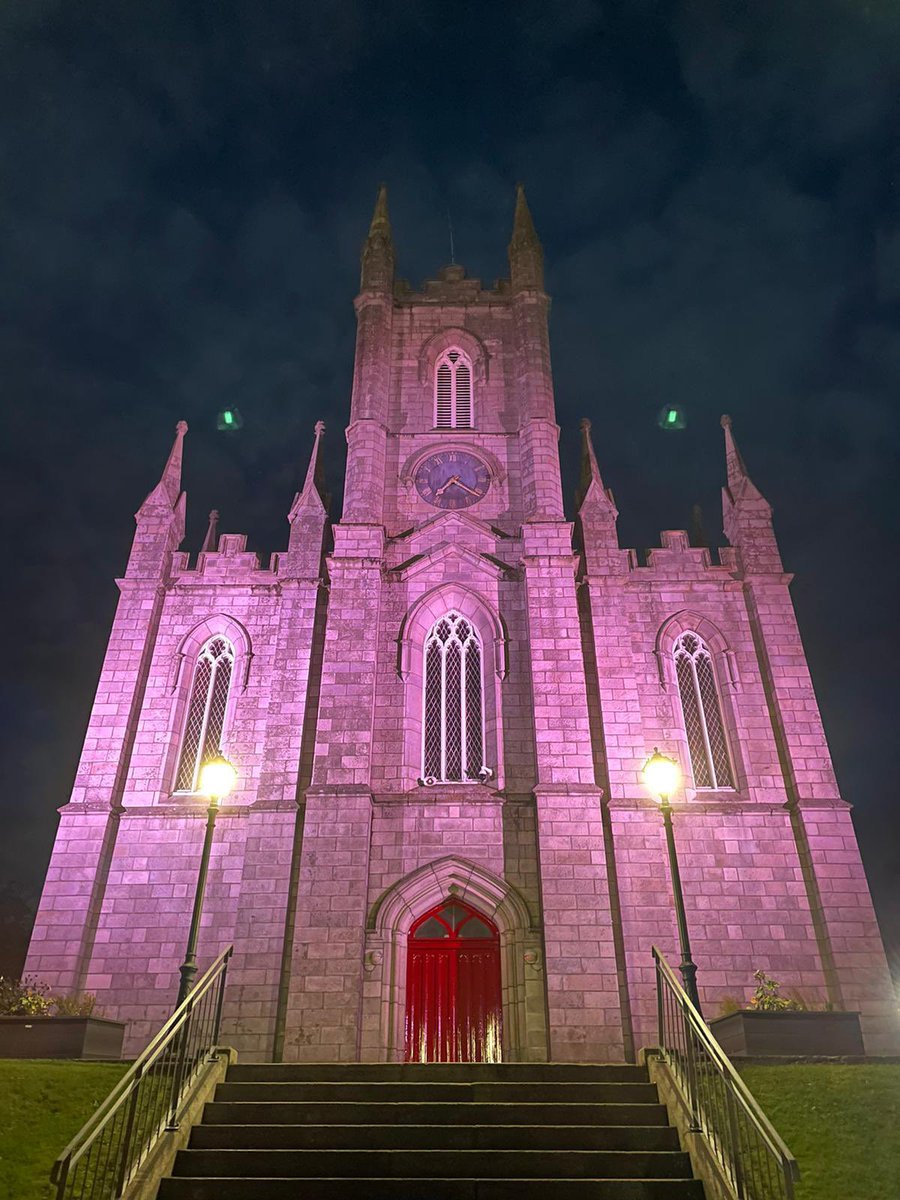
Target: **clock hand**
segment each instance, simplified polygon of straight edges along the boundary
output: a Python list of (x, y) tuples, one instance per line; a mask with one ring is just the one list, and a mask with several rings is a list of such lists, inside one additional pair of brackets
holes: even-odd
[(471, 495), (475, 496), (480, 499), (482, 494), (472, 489), (465, 484), (457, 477), (454, 481), (458, 486)]
[(459, 483), (459, 476), (453, 476), (445, 482), (440, 488), (436, 490), (435, 495), (437, 497), (441, 496), (449, 487), (455, 483)]

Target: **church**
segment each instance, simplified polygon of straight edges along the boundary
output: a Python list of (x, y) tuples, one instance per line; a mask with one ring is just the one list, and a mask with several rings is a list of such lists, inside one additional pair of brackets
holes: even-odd
[(628, 1061), (657, 1038), (653, 945), (677, 962), (677, 933), (661, 812), (642, 782), (641, 767), (656, 747), (679, 762), (682, 784), (671, 798), (687, 916), (705, 1016), (749, 995), (760, 967), (811, 1006), (859, 1011), (869, 1054), (896, 1052), (893, 991), (847, 804), (839, 794), (767, 501), (752, 481), (724, 417), (724, 547), (713, 552), (668, 529), (644, 559), (618, 544), (616, 506), (583, 421), (583, 469), (572, 523), (564, 511), (541, 247), (522, 187), (517, 190), (507, 277), (487, 287), (452, 264), (417, 289), (398, 277), (385, 188), (380, 190), (362, 255), (343, 514), (329, 520), (318, 423), (304, 480), (288, 510), (286, 546), (263, 563), (241, 534), (210, 530), (198, 556), (180, 548), (184, 537), (183, 421), (161, 476), (136, 513), (136, 529), (72, 794), (64, 805), (25, 969), (59, 992), (93, 992), (104, 1015), (129, 1022), (126, 1052), (138, 1052), (172, 1011), (191, 914), (207, 808), (197, 785), (202, 764), (223, 753), (238, 773), (216, 823), (200, 936), (201, 970), (232, 944), (222, 1033), (245, 1061)]

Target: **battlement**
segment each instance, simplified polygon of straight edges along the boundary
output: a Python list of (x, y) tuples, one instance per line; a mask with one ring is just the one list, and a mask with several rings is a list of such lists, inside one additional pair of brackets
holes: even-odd
[(437, 278), (425, 280), (417, 291), (406, 279), (396, 279), (394, 286), (394, 300), (403, 304), (467, 304), (507, 302), (511, 299), (511, 289), (509, 279), (497, 279), (491, 289), (484, 288), (480, 279), (467, 277), (465, 268), (459, 264), (450, 264), (439, 270)]

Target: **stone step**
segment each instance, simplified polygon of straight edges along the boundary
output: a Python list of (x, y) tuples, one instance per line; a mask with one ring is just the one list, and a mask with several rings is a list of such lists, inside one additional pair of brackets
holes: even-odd
[(551, 1082), (529, 1083), (479, 1082), (468, 1083), (440, 1082), (298, 1082), (232, 1083), (228, 1079), (215, 1090), (216, 1101), (351, 1101), (381, 1104), (393, 1101), (461, 1103), (480, 1102), (585, 1103), (651, 1103), (657, 1100), (656, 1088), (648, 1082), (616, 1083), (593, 1083)]
[(157, 1200), (704, 1200), (702, 1184), (694, 1179), (597, 1179), (563, 1180), (545, 1177), (528, 1179), (434, 1178), (429, 1177), (407, 1178), (275, 1178), (249, 1179), (237, 1177), (199, 1178), (169, 1178), (161, 1182)]
[(513, 1082), (648, 1082), (647, 1067), (625, 1064), (563, 1064), (541, 1063), (455, 1064), (430, 1063), (426, 1064), (410, 1063), (242, 1064), (238, 1063), (229, 1067), (228, 1080), (234, 1082)]
[(681, 1152), (642, 1151), (526, 1150), (247, 1150), (229, 1149), (201, 1150), (187, 1149), (178, 1153), (173, 1174), (195, 1178), (240, 1177), (245, 1179), (274, 1178), (308, 1179), (312, 1177), (375, 1178), (437, 1178), (564, 1179), (691, 1178), (689, 1156)]
[(303, 1102), (254, 1101), (236, 1102), (215, 1100), (204, 1106), (203, 1125), (239, 1125), (260, 1124), (283, 1125), (360, 1125), (389, 1123), (393, 1125), (537, 1125), (548, 1123), (557, 1126), (563, 1125), (664, 1126), (668, 1124), (667, 1112), (654, 1093), (651, 1103), (487, 1103), (475, 1101), (461, 1104), (433, 1102), (391, 1102), (387, 1103), (307, 1101)]
[(460, 1125), (368, 1124), (322, 1125), (206, 1124), (194, 1127), (189, 1143), (191, 1149), (338, 1149), (465, 1150), (576, 1150), (679, 1151), (677, 1131), (667, 1126), (517, 1125)]

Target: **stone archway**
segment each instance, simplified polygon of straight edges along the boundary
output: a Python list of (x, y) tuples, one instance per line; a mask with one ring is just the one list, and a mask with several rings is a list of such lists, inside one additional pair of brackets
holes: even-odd
[(499, 933), (503, 1019), (503, 1060), (508, 1061), (547, 1061), (546, 997), (541, 933), (520, 893), (503, 879), (467, 860), (453, 856), (430, 863), (408, 874), (383, 893), (372, 907), (367, 924), (364, 957), (361, 1054), (362, 1061), (400, 1061), (404, 1060), (408, 937), (415, 921), (446, 899), (457, 898), (491, 921)]

